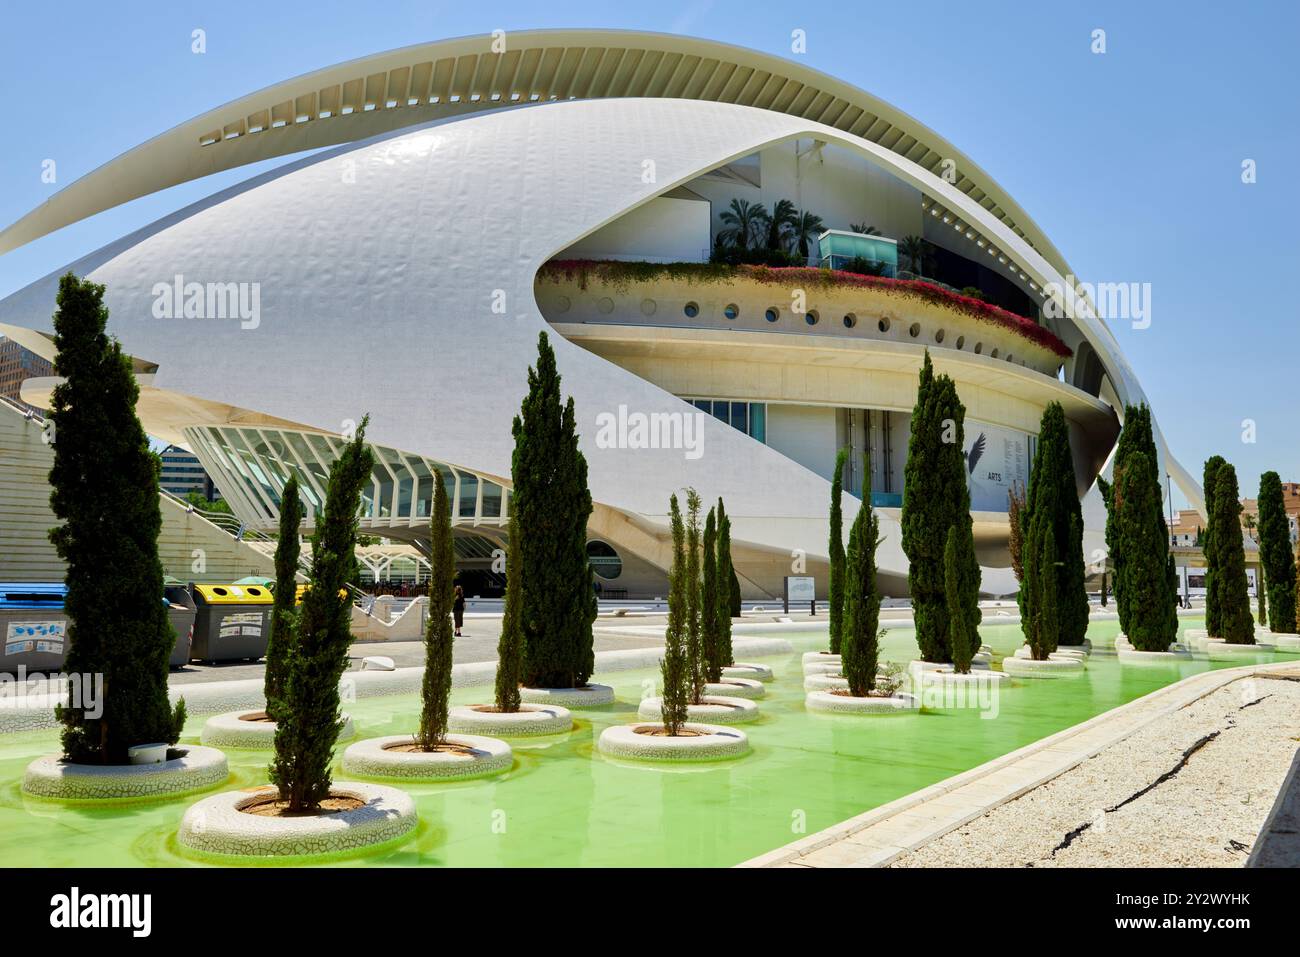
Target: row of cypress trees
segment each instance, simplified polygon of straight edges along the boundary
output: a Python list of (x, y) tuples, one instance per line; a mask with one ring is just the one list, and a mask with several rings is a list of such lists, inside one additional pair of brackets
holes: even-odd
[(672, 560), (669, 573), (668, 616), (664, 656), (661, 662), (662, 708), (665, 727), (671, 736), (679, 733), (689, 705), (702, 703), (706, 684), (720, 681), (722, 669), (734, 663), (731, 639), (731, 583), (734, 577), (730, 554), (730, 526), (722, 498), (707, 514), (702, 537), (698, 518), (703, 504), (695, 489), (686, 489), (687, 510), (684, 519), (676, 493), (670, 497), (670, 523), (672, 538)]

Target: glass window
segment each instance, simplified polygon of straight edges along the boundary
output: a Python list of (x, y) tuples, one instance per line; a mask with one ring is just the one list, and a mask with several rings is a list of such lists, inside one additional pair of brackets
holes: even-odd
[(749, 407), (749, 435), (758, 441), (765, 443), (766, 439), (765, 421), (766, 417), (766, 403), (752, 403)]
[(730, 424), (735, 428), (743, 432), (748, 433), (748, 403), (740, 402), (731, 402), (730, 407), (731, 417)]

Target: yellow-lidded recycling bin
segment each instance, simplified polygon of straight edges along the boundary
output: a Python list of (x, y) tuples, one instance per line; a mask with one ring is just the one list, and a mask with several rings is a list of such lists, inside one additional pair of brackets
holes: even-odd
[(274, 597), (269, 589), (261, 585), (209, 584), (196, 584), (191, 587), (196, 609), (191, 658), (202, 661), (211, 662), (241, 660), (257, 660), (265, 654), (269, 638), (270, 614)]

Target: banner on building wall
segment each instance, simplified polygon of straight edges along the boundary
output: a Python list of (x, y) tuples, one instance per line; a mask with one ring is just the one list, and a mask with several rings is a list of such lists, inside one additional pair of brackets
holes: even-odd
[(1030, 467), (1030, 438), (1024, 433), (967, 420), (965, 424), (965, 454), (972, 511), (1004, 512), (1008, 511), (1008, 492), (1014, 483), (1027, 487)]

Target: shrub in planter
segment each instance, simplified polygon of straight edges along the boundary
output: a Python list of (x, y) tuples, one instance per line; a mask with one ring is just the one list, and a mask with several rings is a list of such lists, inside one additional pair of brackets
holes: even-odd
[(687, 591), (689, 587), (686, 574), (686, 544), (685, 531), (676, 494), (670, 497), (670, 510), (673, 547), (673, 559), (669, 575), (668, 621), (665, 637), (665, 653), (661, 664), (662, 690), (662, 710), (665, 727), (669, 735), (677, 736), (687, 718), (691, 691), (690, 667), (686, 647), (688, 603)]
[(701, 704), (704, 693), (705, 678), (702, 648), (702, 631), (700, 565), (700, 536), (699, 515), (702, 501), (696, 491), (692, 488), (687, 490), (687, 515), (685, 527), (684, 594), (687, 663), (691, 704)]
[(1113, 493), (1119, 539), (1124, 602), (1128, 605), (1128, 625), (1124, 631), (1137, 651), (1166, 651), (1177, 635), (1174, 582), (1169, 573), (1170, 561), (1168, 532), (1161, 513), (1161, 491), (1155, 460), (1144, 451), (1135, 451), (1129, 455), (1122, 469), (1118, 469)]
[(706, 517), (702, 546), (702, 576), (700, 586), (701, 624), (701, 647), (702, 671), (706, 682), (717, 682), (721, 680), (721, 669), (724, 664), (721, 658), (718, 625), (717, 536), (717, 521), (716, 510), (711, 508)]
[(1206, 461), (1203, 468), (1203, 488), (1208, 524), (1201, 537), (1201, 545), (1207, 565), (1205, 580), (1205, 620), (1207, 634), (1211, 637), (1221, 637), (1220, 599), (1218, 584), (1220, 563), (1215, 552), (1215, 534), (1218, 530), (1219, 513), (1216, 504), (1218, 470), (1227, 464), (1225, 458), (1215, 455)]
[(505, 568), (507, 580), (501, 633), (498, 644), (498, 666), (495, 679), (495, 705), (501, 712), (518, 713), (521, 704), (520, 687), (524, 638), (521, 620), (523, 602), (521, 570), (518, 558), (519, 544), (516, 519), (512, 513), (510, 520)]
[(1212, 555), (1218, 600), (1218, 634), (1210, 637), (1223, 638), (1228, 644), (1255, 644), (1254, 624), (1250, 611), (1243, 542), (1240, 527), (1241, 506), (1235, 468), (1224, 461), (1214, 472), (1215, 488), (1212, 498), (1215, 511), (1209, 516), (1214, 548)]
[(732, 646), (732, 618), (740, 615), (739, 589), (731, 559), (730, 532), (730, 521), (726, 514), (723, 499), (719, 497), (717, 507), (718, 531), (716, 548), (717, 554), (715, 567), (717, 602), (716, 610), (718, 659), (723, 667), (735, 664)]
[(879, 649), (878, 645), (880, 597), (876, 589), (876, 549), (878, 542), (878, 521), (871, 507), (869, 459), (866, 459), (862, 504), (850, 532), (844, 583), (845, 597), (845, 611), (841, 644), (841, 668), (853, 697), (867, 697), (875, 688)]

